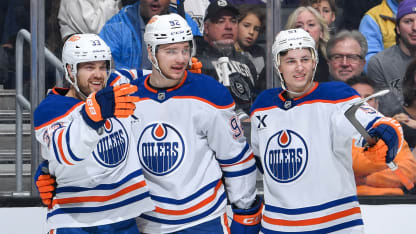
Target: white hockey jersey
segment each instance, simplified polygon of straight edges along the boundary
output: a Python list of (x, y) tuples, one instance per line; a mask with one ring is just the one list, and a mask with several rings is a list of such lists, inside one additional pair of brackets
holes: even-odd
[[(332, 232), (347, 233), (363, 233), (363, 223), (357, 198), (351, 152), (353, 136), (358, 139), (358, 133), (343, 114), (352, 104), (360, 99), (357, 93), (343, 82), (328, 82), (326, 83), (315, 83), (313, 89), (308, 93), (301, 97), (293, 99), (285, 99), (281, 88), (266, 90), (258, 97), (252, 108), (251, 119), (251, 142), (254, 154), (260, 158), (264, 172), (264, 192), (265, 208), (262, 220), (262, 232), (267, 233), (328, 233)], [(356, 116), (363, 126), (371, 127), (382, 115), (367, 105), (357, 111)]]
[(185, 72), (185, 77), (181, 83), (175, 87), (167, 90), (155, 90), (147, 84), (149, 77), (136, 79), (131, 83), (138, 86), (137, 94), (141, 99), (136, 104), (136, 109), (134, 115), (137, 120), (137, 126), (134, 131), (137, 136), (137, 151), (152, 198), (156, 206), (154, 211), (145, 213), (138, 218), (138, 224), (141, 231), (145, 233), (163, 233), (179, 231), (216, 218), (224, 214), (228, 198), (230, 202), (242, 208), (248, 208), (254, 200), (256, 193), (256, 168), (254, 158), (234, 111), (235, 104), (228, 90), (211, 77), (203, 75)]
[(154, 209), (136, 151), (136, 141), (132, 138), (131, 118), (118, 119), (114, 118), (106, 120), (102, 132), (93, 130), (85, 123), (80, 113), (84, 102), (74, 98), (64, 96), (67, 91), (66, 89), (54, 89), (40, 104), (34, 113), (34, 123), (37, 140), (41, 143), (42, 157), (49, 161), (49, 174), (56, 176), (57, 186), (51, 209), (47, 213), (47, 229), (53, 229), (64, 227), (78, 227), (95, 226), (119, 222), (136, 217), (146, 211)]

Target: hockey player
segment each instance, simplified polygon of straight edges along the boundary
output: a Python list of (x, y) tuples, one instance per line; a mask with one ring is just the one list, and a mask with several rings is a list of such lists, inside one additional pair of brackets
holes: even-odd
[(239, 121), (234, 111), (235, 104), (228, 90), (213, 78), (208, 76), (185, 71), (195, 48), (191, 30), (182, 17), (176, 14), (153, 16), (146, 27), (144, 37), (152, 67), (152, 73), (145, 77), (131, 82), (138, 87), (138, 92), (134, 94), (140, 97), (140, 101), (136, 103), (135, 115), (139, 121), (134, 131), (137, 135), (137, 151), (152, 198), (156, 206), (154, 211), (144, 213), (137, 220), (140, 230), (146, 233), (229, 233), (226, 211), (227, 197), (233, 208), (234, 218), (231, 227), (231, 233), (258, 233), (260, 225), (261, 203), (256, 197), (256, 168), (254, 158), (243, 134)]
[[(357, 197), (351, 158), (352, 138), (360, 139), (358, 133), (344, 115), (345, 111), (360, 98), (355, 91), (343, 82), (318, 83), (313, 81), (318, 59), (313, 38), (303, 29), (291, 29), (278, 33), (272, 48), (274, 66), (281, 81), (281, 87), (267, 90), (261, 93), (253, 105), (251, 115), (251, 141), (254, 154), (260, 158), (264, 173), (264, 193), (265, 209), (263, 213), (261, 232), (268, 233), (363, 233), (363, 223)], [(376, 145), (368, 149), (369, 156), (376, 150), (386, 149), (385, 162), (391, 162), (402, 144), (402, 132), (399, 123), (390, 118), (386, 118), (367, 105), (357, 111), (357, 120), (368, 129), (370, 135), (379, 139)]]
[(70, 89), (54, 88), (35, 110), (34, 115), (34, 123), (37, 139), (40, 143), (42, 148), (42, 157), (49, 162), (49, 173), (57, 178), (56, 194), (49, 207), (47, 214), (47, 229), (57, 229), (57, 233), (139, 233), (136, 223), (134, 218), (146, 211), (154, 209), (138, 158), (131, 153), (136, 151), (136, 143), (132, 137), (132, 120), (129, 116), (133, 113), (135, 106), (133, 102), (138, 101), (138, 97), (128, 96), (137, 90), (137, 87), (127, 84), (111, 87), (105, 87), (111, 64), (111, 53), (109, 48), (101, 38), (94, 34), (75, 34), (67, 40), (62, 51), (67, 81), (71, 84)]

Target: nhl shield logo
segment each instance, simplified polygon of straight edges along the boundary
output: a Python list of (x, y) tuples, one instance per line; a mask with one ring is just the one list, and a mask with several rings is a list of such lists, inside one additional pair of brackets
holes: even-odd
[(265, 169), (272, 179), (280, 183), (287, 183), (295, 180), (301, 176), (307, 166), (308, 158), (308, 148), (303, 138), (297, 133), (291, 130), (281, 130), (268, 139), (264, 156), (264, 161)]
[(137, 150), (141, 164), (145, 170), (155, 175), (162, 176), (170, 173), (176, 169), (181, 163), (184, 157), (185, 149), (185, 145), (182, 137), (178, 130), (177, 130), (171, 125), (164, 123), (156, 123), (145, 127), (138, 141)]
[(105, 133), (98, 143), (96, 148), (93, 152), (93, 155), (97, 162), (106, 167), (115, 167), (125, 160), (128, 152), (129, 146), (129, 137), (123, 124), (117, 119), (111, 118), (112, 119), (107, 119), (104, 125), (104, 129)]

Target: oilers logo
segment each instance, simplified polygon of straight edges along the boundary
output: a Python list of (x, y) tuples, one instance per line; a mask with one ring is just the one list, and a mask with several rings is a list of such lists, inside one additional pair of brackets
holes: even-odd
[(291, 130), (282, 130), (270, 137), (267, 143), (264, 158), (264, 163), (267, 173), (275, 180), (280, 183), (287, 183), (296, 180), (304, 171), (306, 167), (308, 159), (308, 148), (303, 138), (297, 133)]
[(112, 119), (107, 119), (104, 125), (104, 129), (105, 133), (103, 138), (101, 138), (97, 145), (97, 147), (93, 153), (94, 158), (102, 165), (106, 167), (115, 167), (125, 160), (128, 152), (129, 144), (129, 138), (125, 128), (123, 124), (117, 119), (111, 118)]
[(138, 141), (137, 149), (142, 166), (152, 174), (160, 176), (168, 174), (175, 170), (181, 163), (184, 157), (185, 147), (183, 139), (178, 131), (171, 125), (164, 123), (155, 123), (145, 127)]

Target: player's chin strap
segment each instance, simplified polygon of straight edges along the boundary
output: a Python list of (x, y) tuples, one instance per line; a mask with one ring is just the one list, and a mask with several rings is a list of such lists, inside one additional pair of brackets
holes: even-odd
[(75, 74), (74, 77), (75, 75), (74, 80), (75, 81), (72, 81), (70, 76), (67, 73), (66, 76), (68, 76), (66, 80), (70, 83), (70, 85), (74, 87), (76, 91), (80, 96), (82, 100), (87, 100), (85, 99), (89, 96), (85, 94), (79, 89), (77, 82), (77, 79)]
[[(283, 78), (281, 72), (280, 74), (280, 70), (276, 67), (277, 72), (279, 77), (281, 86), (283, 90), (285, 90), (287, 92), (296, 96), (300, 96), (307, 92), (313, 86), (314, 80), (315, 75), (317, 67), (317, 63), (315, 63), (314, 69), (313, 71), (312, 78), (308, 86), (308, 87), (305, 88), (304, 91), (300, 92), (291, 91), (287, 89)], [(280, 58), (277, 59), (280, 60)]]
[(294, 95), (296, 96), (300, 96), (309, 91), (312, 86), (313, 86), (316, 69), (314, 69), (313, 75), (311, 80), (310, 82), (304, 90), (305, 91), (299, 92), (297, 92), (291, 91), (286, 88), (284, 80), (281, 74), (280, 75), (280, 71), (278, 71), (278, 73), (282, 89), (289, 93)]

